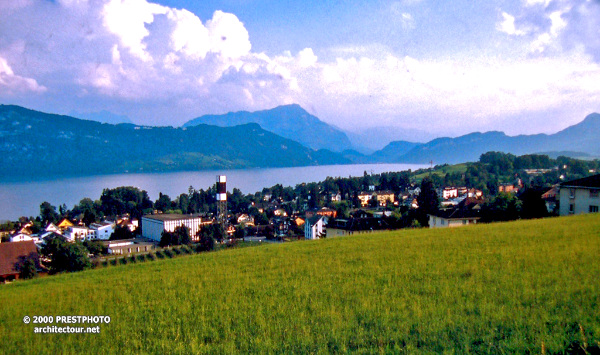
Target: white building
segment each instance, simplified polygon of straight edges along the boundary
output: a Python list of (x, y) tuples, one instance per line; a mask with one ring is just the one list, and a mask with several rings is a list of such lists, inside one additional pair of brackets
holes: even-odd
[(319, 215), (314, 216), (306, 219), (305, 226), (305, 239), (319, 239), (321, 235), (325, 234), (324, 229), (324, 217)]
[(65, 230), (64, 236), (67, 240), (73, 242), (77, 240), (81, 240), (82, 241), (88, 238), (90, 231), (87, 227), (83, 226), (69, 226), (66, 231)]
[(600, 175), (595, 175), (589, 177), (561, 183), (559, 186), (559, 214), (562, 216), (573, 214), (592, 213), (599, 212), (600, 200)]
[(32, 235), (20, 232), (10, 236), (10, 242), (18, 242), (31, 241), (35, 241), (33, 236)]
[(196, 235), (201, 228), (202, 220), (200, 216), (194, 215), (172, 214), (159, 214), (155, 215), (146, 215), (141, 218), (142, 230), (142, 236), (151, 240), (160, 241), (162, 236), (162, 231), (173, 232), (178, 227), (182, 225), (186, 226), (189, 230), (191, 239), (196, 240)]
[(114, 232), (115, 224), (110, 222), (103, 222), (99, 223), (92, 223), (89, 228), (90, 230), (88, 235), (88, 239), (97, 240), (109, 240), (112, 233)]
[(431, 214), (428, 215), (429, 219), (429, 228), (448, 228), (465, 226), (467, 225), (476, 224), (480, 217), (469, 211), (465, 211), (458, 209), (454, 209), (450, 210), (442, 210), (438, 211), (435, 215)]

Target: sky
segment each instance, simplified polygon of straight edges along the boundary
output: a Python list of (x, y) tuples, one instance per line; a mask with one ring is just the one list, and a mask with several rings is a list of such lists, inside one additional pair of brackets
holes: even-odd
[(45, 112), (67, 114), (74, 112), (92, 113), (104, 110), (128, 117), (137, 124), (178, 126), (198, 116), (244, 110), (257, 111), (295, 102), (324, 121), (351, 132), (374, 127), (427, 131), (437, 136), (454, 136), (475, 131), (499, 130), (511, 134), (553, 133), (583, 120), (587, 114), (600, 111), (600, 0), (542, 0), (452, 1), (430, 0), (314, 1), (226, 0), (218, 1), (146, 0), (0, 0), (0, 103), (20, 105)]

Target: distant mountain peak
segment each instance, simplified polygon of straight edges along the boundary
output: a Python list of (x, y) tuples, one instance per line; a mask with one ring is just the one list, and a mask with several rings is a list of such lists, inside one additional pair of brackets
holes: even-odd
[(338, 152), (348, 149), (352, 147), (350, 141), (344, 132), (322, 121), (318, 118), (308, 112), (298, 104), (290, 104), (274, 107), (276, 108), (253, 112), (242, 111), (229, 113), (221, 115), (205, 115), (186, 122), (182, 127), (189, 127), (204, 123), (223, 127), (227, 127), (250, 123), (257, 123), (264, 129), (286, 138), (294, 140), (314, 150), (325, 149)]

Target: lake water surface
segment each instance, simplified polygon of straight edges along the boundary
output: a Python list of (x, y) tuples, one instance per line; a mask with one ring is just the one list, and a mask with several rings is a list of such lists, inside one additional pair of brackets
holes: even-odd
[(305, 167), (226, 170), (218, 170), (183, 172), (105, 175), (48, 180), (17, 182), (0, 182), (0, 220), (15, 220), (22, 216), (39, 216), (39, 205), (46, 200), (56, 207), (64, 203), (71, 208), (83, 198), (88, 197), (94, 200), (99, 199), (103, 189), (124, 186), (134, 186), (146, 191), (154, 202), (158, 197), (160, 191), (173, 199), (182, 193), (187, 193), (189, 186), (199, 189), (207, 189), (215, 183), (217, 175), (227, 175), (227, 187), (229, 192), (236, 187), (246, 194), (255, 192), (279, 183), (285, 186), (292, 186), (304, 182), (315, 182), (324, 180), (327, 176), (336, 177), (361, 176), (366, 172), (376, 174), (384, 172), (401, 171), (411, 169), (415, 170), (427, 166), (416, 164), (356, 164), (348, 165), (311, 166)]

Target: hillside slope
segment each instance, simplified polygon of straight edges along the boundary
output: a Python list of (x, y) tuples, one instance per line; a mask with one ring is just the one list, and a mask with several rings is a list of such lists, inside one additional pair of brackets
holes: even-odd
[[(113, 353), (310, 353), (331, 352), (516, 353), (557, 353), (574, 349), (585, 342), (592, 348), (600, 339), (600, 285), (596, 276), (600, 274), (600, 214), (494, 224), (442, 230), (409, 230), (228, 250), (174, 259), (121, 266), (0, 285), (0, 331), (3, 335), (0, 353)], [(101, 326), (101, 334), (33, 334), (34, 324), (22, 324), (24, 315), (109, 315), (112, 322)]]
[(341, 152), (351, 148), (351, 143), (345, 133), (336, 128), (331, 126), (310, 114), (300, 106), (296, 104), (281, 106), (268, 110), (253, 112), (242, 111), (229, 113), (222, 115), (205, 115), (189, 121), (182, 127), (191, 127), (200, 124), (207, 124), (225, 127), (250, 123), (257, 123), (266, 130), (286, 138), (297, 141), (306, 146), (315, 149), (326, 149), (337, 152)]
[(3, 176), (42, 176), (99, 174), (112, 173), (215, 169), (259, 167), (284, 167), (344, 163), (349, 161), (335, 153), (324, 151), (315, 151), (296, 142), (276, 135), (263, 129), (258, 124), (248, 124), (232, 127), (219, 127), (206, 125), (184, 128), (138, 126), (130, 124), (113, 125), (39, 112), (16, 106), (0, 105), (0, 136), (2, 140), (0, 147), (0, 171)]

